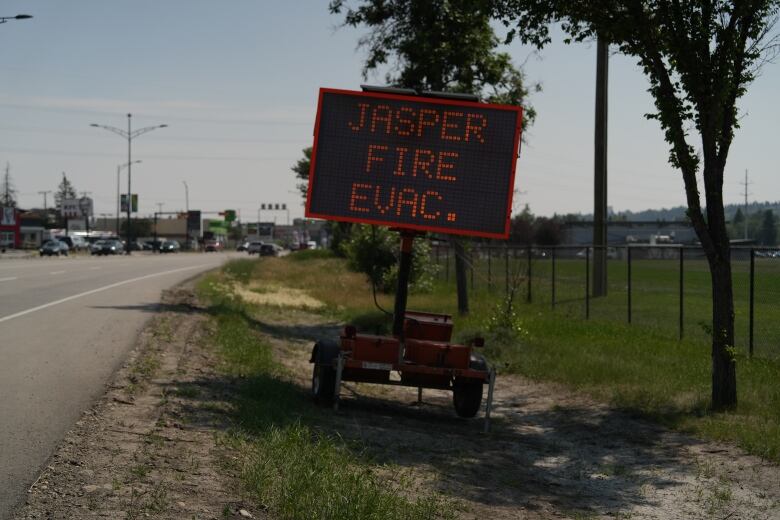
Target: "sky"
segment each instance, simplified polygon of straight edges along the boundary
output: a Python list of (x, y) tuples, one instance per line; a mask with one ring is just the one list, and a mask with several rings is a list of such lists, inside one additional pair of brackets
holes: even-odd
[[(330, 14), (325, 0), (232, 0), (228, 2), (197, 0), (3, 0), (0, 15), (32, 14), (34, 18), (0, 25), (0, 168), (9, 164), (21, 207), (43, 206), (43, 190), (55, 191), (64, 171), (80, 193), (86, 191), (95, 201), (95, 216), (113, 214), (116, 208), (117, 166), (127, 162), (127, 140), (90, 123), (127, 129), (127, 114), (131, 112), (133, 129), (168, 124), (133, 139), (132, 174), (133, 192), (139, 194), (140, 213), (185, 210), (185, 181), (189, 192), (189, 208), (209, 212), (236, 209), (244, 222), (257, 220), (260, 203), (287, 203), (291, 219), (304, 213), (291, 167), (301, 156), (301, 150), (311, 143), (319, 87), (359, 90), (360, 83), (382, 84), (382, 76), (361, 78), (364, 53), (356, 44), (365, 30), (340, 27), (341, 18)], [(556, 42), (539, 52), (516, 43), (504, 48), (523, 67), (529, 81), (541, 83), (543, 89), (528, 100), (538, 111), (536, 123), (529, 130), (517, 165), (515, 211), (526, 205), (537, 215), (593, 212), (593, 138), (595, 83), (595, 43), (564, 45), (558, 32)], [(657, 122), (642, 117), (653, 109), (646, 79), (631, 58), (614, 54), (610, 60), (608, 179), (608, 204), (616, 211), (678, 206), (685, 203), (682, 179), (668, 164), (668, 150)], [(749, 173), (750, 200), (780, 200), (777, 154), (779, 113), (780, 64), (768, 64), (740, 102), (741, 124), (729, 156), (723, 196), (728, 203), (742, 202), (746, 169)], [(259, 219), (286, 223), (287, 212), (264, 212)], [(122, 192), (127, 191), (125, 170), (121, 173)]]

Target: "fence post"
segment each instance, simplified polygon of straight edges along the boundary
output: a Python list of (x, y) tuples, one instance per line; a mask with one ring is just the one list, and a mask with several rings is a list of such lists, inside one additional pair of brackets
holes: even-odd
[(505, 246), (505, 296), (508, 297), (509, 295), (509, 288), (510, 282), (509, 275), (510, 271), (509, 266), (509, 250), (508, 246)]
[(471, 287), (472, 292), (474, 289), (475, 279), (474, 270), (475, 260), (475, 256), (473, 253), (473, 249), (469, 256), (470, 264)]
[(554, 246), (552, 249), (552, 266), (551, 270), (552, 274), (551, 284), (552, 292), (552, 308), (555, 309), (556, 299), (555, 273), (556, 267), (556, 252), (557, 248)]
[(488, 264), (487, 262), (488, 274), (487, 273), (488, 280), (488, 291), (490, 292), (492, 289), (492, 279), (491, 258), (492, 254), (490, 245), (488, 245), (487, 250), (487, 258)]
[(684, 318), (684, 247), (680, 245), (679, 256), (680, 254), (679, 261), (679, 340), (682, 340), (683, 336)]
[(586, 287), (585, 291), (586, 307), (586, 319), (589, 319), (590, 287), (590, 247), (586, 247)]
[(754, 350), (754, 285), (755, 263), (755, 252), (754, 248), (751, 248), (750, 253), (750, 278), (749, 285), (750, 291), (749, 298), (750, 296), (749, 305), (749, 356), (752, 357)]
[(632, 253), (632, 248), (629, 246), (627, 246), (627, 320), (630, 325), (632, 321), (632, 265), (631, 261)]
[(449, 281), (449, 256), (450, 247), (449, 242), (446, 250), (445, 253), (445, 282), (448, 283)]
[(531, 280), (532, 274), (532, 250), (529, 244), (527, 251), (527, 303), (532, 303), (532, 284)]

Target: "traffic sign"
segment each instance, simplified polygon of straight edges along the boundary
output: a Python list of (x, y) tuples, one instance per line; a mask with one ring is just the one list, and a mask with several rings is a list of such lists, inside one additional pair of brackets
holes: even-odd
[(522, 111), (519, 107), (381, 93), (320, 89), (305, 216), (341, 221), (358, 222), (447, 233), (502, 238), (508, 237), (516, 161), (521, 131)]

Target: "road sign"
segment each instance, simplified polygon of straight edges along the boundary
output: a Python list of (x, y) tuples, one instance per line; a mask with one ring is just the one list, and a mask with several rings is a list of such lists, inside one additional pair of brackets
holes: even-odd
[(380, 93), (321, 89), (315, 128), (315, 137), (305, 216), (340, 221), (359, 222), (436, 232), (502, 238), (508, 237), (516, 161), (521, 129), (522, 109), (518, 107)]

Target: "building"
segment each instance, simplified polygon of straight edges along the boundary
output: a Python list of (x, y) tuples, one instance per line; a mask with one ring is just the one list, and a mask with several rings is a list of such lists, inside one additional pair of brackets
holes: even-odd
[(11, 248), (21, 248), (22, 244), (21, 229), (21, 222), (20, 213), (18, 209), (11, 207), (2, 207), (0, 210), (0, 249), (4, 250)]
[[(608, 221), (607, 226), (607, 237), (608, 245), (613, 246), (632, 244), (666, 244), (693, 245), (697, 243), (698, 239), (694, 230), (690, 223), (682, 221), (667, 222), (663, 221)], [(593, 240), (593, 221), (571, 221), (564, 223), (563, 244), (580, 245), (591, 245)]]

